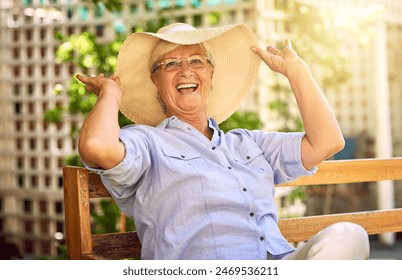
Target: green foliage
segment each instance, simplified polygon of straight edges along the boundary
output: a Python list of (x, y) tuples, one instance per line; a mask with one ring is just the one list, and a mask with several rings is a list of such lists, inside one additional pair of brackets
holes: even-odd
[(220, 21), (221, 15), (221, 13), (219, 12), (210, 12), (212, 13), (208, 14), (208, 22), (213, 26), (218, 25)]
[[(158, 19), (154, 19), (146, 21), (145, 28), (146, 31), (148, 32), (152, 32), (156, 33), (159, 29), (161, 27), (170, 23), (170, 20), (164, 17), (159, 17)], [(140, 29), (136, 31), (144, 31)]]
[[(104, 199), (100, 201), (99, 206), (100, 207), (99, 212), (94, 211), (90, 213), (93, 220), (93, 226), (94, 224), (93, 231), (95, 233), (109, 233), (118, 232), (119, 230), (117, 227), (119, 223), (120, 215), (120, 211), (118, 207), (112, 200), (108, 199)], [(131, 231), (135, 230), (134, 224), (131, 219), (126, 219), (126, 231)]]
[[(115, 69), (116, 63), (116, 57), (122, 42), (122, 39), (103, 45), (97, 43), (95, 35), (85, 32), (84, 33), (67, 37), (60, 34), (56, 34), (56, 38), (64, 42), (56, 49), (56, 58), (58, 63), (71, 64), (80, 69), (83, 74), (87, 75), (92, 71), (102, 72), (106, 75), (111, 75)], [(73, 76), (66, 91), (68, 98), (68, 104), (67, 108), (61, 107), (56, 107), (51, 109), (45, 113), (45, 121), (55, 123), (60, 122), (63, 118), (63, 113), (68, 112), (73, 115), (85, 115), (89, 113), (97, 99), (95, 95), (87, 92), (82, 84)], [(55, 89), (55, 93), (59, 93), (60, 90)]]
[(95, 9), (99, 10), (103, 7), (104, 7), (108, 10), (114, 12), (118, 12), (122, 11), (122, 0), (80, 0), (84, 2), (93, 4)]
[(289, 200), (292, 204), (297, 199), (304, 201), (307, 199), (307, 193), (305, 191), (303, 186), (297, 186), (299, 187), (294, 187), (289, 196), (288, 197)]
[(100, 208), (100, 212), (98, 213), (94, 211), (91, 214), (94, 224), (93, 233), (110, 233), (118, 231), (117, 227), (119, 220), (120, 215), (119, 214), (119, 209), (113, 201), (109, 200), (101, 200), (99, 204)]
[[(115, 41), (104, 44), (97, 43), (95, 34), (85, 32), (81, 34), (68, 36), (56, 33), (55, 37), (62, 42), (56, 50), (56, 61), (61, 64), (73, 65), (80, 70), (83, 74), (88, 75), (94, 72), (99, 73), (103, 73), (107, 76), (113, 74), (117, 61), (117, 55), (123, 41), (123, 37), (118, 37)], [(65, 90), (68, 98), (68, 105), (65, 107), (57, 106), (48, 110), (44, 115), (44, 121), (51, 123), (58, 123), (62, 122), (65, 113), (72, 115), (87, 115), (93, 107), (97, 99), (95, 95), (86, 91), (82, 83), (77, 80), (74, 75)], [(83, 166), (77, 154), (65, 160), (70, 165)], [(133, 123), (119, 112), (119, 123), (121, 126)], [(79, 128), (73, 125), (71, 129), (71, 137), (78, 138)], [(55, 94), (63, 94), (63, 87), (58, 84), (55, 88)]]
[[(76, 35), (75, 34), (67, 37), (60, 34), (55, 35), (59, 40), (63, 41), (56, 50), (56, 58), (58, 63), (71, 64), (80, 69), (81, 73), (88, 75), (93, 72), (103, 73), (107, 76), (111, 75), (114, 71), (117, 61), (117, 55), (122, 43), (123, 38), (119, 37), (113, 42), (102, 44), (97, 43), (96, 36), (85, 31), (84, 33)], [(76, 79), (74, 74), (66, 91), (68, 98), (68, 108), (63, 108), (57, 107), (46, 112), (46, 121), (52, 122), (56, 122), (60, 121), (62, 113), (66, 111), (73, 115), (85, 115), (89, 113), (97, 99), (95, 95), (87, 92), (81, 82)]]
[(47, 122), (60, 123), (63, 119), (63, 115), (64, 109), (61, 107), (55, 107), (55, 108), (48, 110), (44, 115), (44, 120)]
[(222, 130), (226, 132), (232, 129), (239, 128), (243, 128), (251, 130), (258, 129), (260, 129), (262, 124), (256, 112), (235, 112), (233, 115), (219, 125), (219, 126)]
[(64, 161), (65, 163), (65, 165), (70, 166), (79, 166), (83, 167), (82, 161), (80, 159), (78, 154), (74, 154), (74, 155), (67, 156)]
[(271, 111), (276, 111), (280, 118), (280, 123), (281, 121), (280, 127), (277, 131), (288, 132), (292, 132), (303, 131), (304, 127), (299, 114), (293, 113), (289, 108), (290, 100), (294, 99), (293, 98), (293, 94), (289, 86), (285, 86), (279, 83), (278, 83), (273, 86), (271, 93), (275, 95), (275, 99), (271, 102), (270, 102), (268, 106)]
[(88, 74), (88, 70), (96, 70), (105, 74), (105, 75), (112, 74), (115, 68), (117, 60), (116, 58), (122, 43), (123, 38), (119, 37), (113, 42), (102, 44), (97, 43), (95, 35), (88, 32), (85, 32), (80, 34), (76, 34), (69, 36), (64, 36), (60, 34), (56, 34), (57, 38), (63, 42), (56, 51), (56, 55), (58, 63), (72, 63), (83, 71), (84, 74)]

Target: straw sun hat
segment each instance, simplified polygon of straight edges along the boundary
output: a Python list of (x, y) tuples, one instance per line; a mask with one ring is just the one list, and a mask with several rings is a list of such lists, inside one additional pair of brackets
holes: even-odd
[(164, 120), (166, 116), (157, 96), (157, 90), (150, 78), (149, 60), (156, 45), (162, 40), (182, 45), (196, 44), (205, 42), (212, 52), (214, 71), (211, 90), (207, 105), (207, 112), (209, 116), (214, 118), (219, 124), (235, 112), (250, 90), (257, 76), (260, 59), (250, 48), (258, 43), (255, 36), (249, 27), (243, 24), (237, 24), (220, 27), (196, 29), (190, 25), (182, 23), (174, 23), (161, 28), (157, 33), (141, 32), (134, 33), (127, 37), (120, 50), (117, 61), (116, 74), (119, 78), (125, 90), (120, 109), (123, 114), (135, 123), (155, 126)]

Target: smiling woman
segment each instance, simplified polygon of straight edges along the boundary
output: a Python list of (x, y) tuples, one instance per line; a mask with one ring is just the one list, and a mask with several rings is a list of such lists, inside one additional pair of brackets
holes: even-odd
[[(213, 79), (222, 81), (230, 77), (232, 78), (225, 83), (215, 83), (210, 91), (209, 105), (207, 108), (208, 114), (220, 123), (234, 113), (246, 96), (256, 80), (260, 60), (250, 48), (258, 43), (254, 35), (248, 27), (242, 24), (225, 26), (216, 28), (198, 29), (183, 23), (175, 23), (162, 28), (156, 33), (134, 33), (126, 39), (119, 53), (116, 74), (120, 79), (126, 90), (120, 110), (137, 124), (148, 124), (153, 126), (157, 125), (167, 117), (158, 101), (158, 91), (150, 77), (143, 74), (152, 74), (158, 64), (165, 58), (185, 58), (189, 56), (166, 56), (166, 54), (176, 51), (184, 46), (197, 45), (201, 48), (196, 53), (205, 55), (214, 67)], [(141, 105), (137, 100), (144, 100)], [(233, 44), (240, 48), (232, 48)]]
[[(369, 250), (367, 233), (358, 225), (340, 223), (327, 228), (296, 250), (283, 237), (277, 224), (278, 218), (274, 202), (274, 186), (315, 172), (318, 164), (343, 148), (344, 140), (330, 105), (314, 80), (306, 62), (299, 58), (288, 39), (283, 50), (270, 46), (265, 49), (260, 48), (251, 29), (242, 24), (200, 29), (181, 23), (175, 23), (162, 28), (156, 33), (136, 32), (126, 39), (119, 53), (116, 74), (108, 78), (101, 74), (96, 77), (77, 76), (87, 89), (98, 96), (97, 102), (83, 124), (79, 140), (80, 155), (87, 168), (101, 175), (103, 183), (124, 213), (134, 219), (142, 248), (141, 259), (368, 259)], [(271, 69), (287, 77), (294, 93), (306, 129), (305, 133), (285, 133), (240, 129), (223, 132), (218, 125), (237, 110), (255, 82), (261, 59)], [(119, 129), (117, 117), (119, 109), (136, 124)]]
[[(164, 106), (167, 117), (175, 116), (196, 128), (211, 140), (212, 135), (210, 129), (206, 126), (208, 117), (207, 106), (206, 106), (211, 87), (213, 71), (213, 66), (210, 64), (204, 49), (199, 43), (194, 45), (179, 45), (172, 51), (162, 56), (160, 62), (154, 63), (156, 66), (152, 73), (151, 78), (156, 87), (161, 100)], [(186, 64), (181, 62), (186, 60)]]

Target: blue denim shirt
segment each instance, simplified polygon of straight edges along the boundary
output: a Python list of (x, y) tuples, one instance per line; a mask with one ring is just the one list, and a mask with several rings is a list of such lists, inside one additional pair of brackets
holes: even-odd
[(134, 219), (137, 231), (142, 244), (142, 259), (267, 259), (267, 251), (272, 255), (282, 255), (295, 249), (282, 237), (277, 225), (277, 213), (274, 203), (274, 185), (293, 180), (302, 175), (312, 175), (316, 169), (309, 171), (305, 170), (301, 162), (301, 140), (304, 133), (285, 133), (243, 130), (239, 129), (224, 133), (212, 118), (208, 123), (213, 132), (213, 137), (211, 141), (194, 128), (175, 117), (170, 117), (156, 127), (141, 125), (128, 126), (122, 129), (120, 138), (127, 150), (123, 161), (113, 168), (108, 170), (91, 169), (100, 174), (103, 182), (123, 212)]

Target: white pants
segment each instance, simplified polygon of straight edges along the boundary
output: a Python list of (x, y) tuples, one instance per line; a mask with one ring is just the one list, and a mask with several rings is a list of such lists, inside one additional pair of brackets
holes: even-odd
[(369, 242), (368, 235), (364, 228), (357, 224), (346, 222), (339, 222), (341, 223), (336, 223), (324, 229), (315, 235), (309, 240), (294, 251), (281, 259), (285, 260), (364, 260), (369, 258), (370, 247)]

